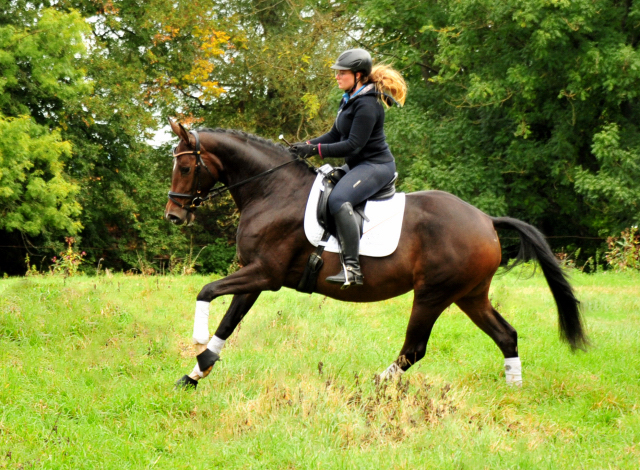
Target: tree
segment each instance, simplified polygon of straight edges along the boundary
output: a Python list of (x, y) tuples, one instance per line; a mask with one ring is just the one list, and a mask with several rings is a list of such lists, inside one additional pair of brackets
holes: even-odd
[(287, 2), (272, 0), (243, 0), (231, 2), (222, 0), (211, 2), (212, 16), (220, 28), (228, 34), (228, 42), (223, 49), (225, 53), (210, 57), (212, 73), (204, 79), (218, 84), (224, 90), (216, 96), (207, 96), (196, 81), (183, 93), (185, 100), (184, 113), (195, 118), (194, 124), (202, 123), (211, 127), (223, 127), (236, 128), (273, 138), (282, 133), (290, 139), (297, 140), (326, 131), (333, 120), (339, 99), (335, 89), (332, 72), (329, 68), (345, 44), (345, 31), (354, 20), (345, 6), (317, 0), (298, 0)]
[[(6, 232), (19, 231), (32, 236), (48, 233), (76, 233), (81, 227), (79, 220), (80, 206), (75, 200), (79, 187), (64, 174), (63, 169), (71, 154), (71, 144), (63, 139), (57, 125), (65, 102), (72, 100), (77, 94), (85, 92), (90, 88), (77, 64), (77, 56), (85, 53), (82, 36), (88, 29), (78, 13), (63, 13), (44, 8), (37, 17), (22, 25), (0, 23), (0, 212), (0, 229)], [(51, 120), (51, 126), (37, 122)]]
[[(637, 183), (640, 173), (638, 118), (640, 109), (638, 98), (640, 71), (638, 48), (640, 7), (634, 3), (605, 0), (548, 1), (492, 0), (434, 1), (420, 2), (373, 0), (364, 3), (362, 13), (367, 22), (361, 41), (382, 54), (389, 54), (410, 78), (411, 94), (405, 115), (389, 116), (390, 141), (401, 150), (408, 175), (404, 184), (407, 189), (435, 188), (451, 191), (495, 215), (509, 214), (537, 224), (549, 235), (593, 237), (613, 233), (640, 220)], [(564, 246), (576, 239), (559, 240)]]

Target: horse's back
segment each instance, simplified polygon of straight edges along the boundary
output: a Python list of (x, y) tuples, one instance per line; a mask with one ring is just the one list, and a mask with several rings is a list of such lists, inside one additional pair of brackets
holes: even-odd
[(423, 228), (435, 236), (439, 236), (444, 230), (448, 236), (455, 236), (456, 238), (479, 237), (495, 238), (495, 231), (491, 218), (479, 209), (450, 193), (436, 190), (407, 193), (407, 215), (409, 219), (414, 218), (422, 221)]

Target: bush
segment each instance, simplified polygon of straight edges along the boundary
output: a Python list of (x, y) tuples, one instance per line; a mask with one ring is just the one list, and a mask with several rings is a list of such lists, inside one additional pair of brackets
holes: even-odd
[(78, 274), (79, 267), (84, 261), (85, 252), (79, 252), (75, 250), (73, 246), (75, 242), (74, 237), (66, 237), (65, 240), (69, 246), (65, 252), (61, 252), (59, 257), (54, 257), (52, 260), (53, 263), (51, 267), (52, 273), (61, 274), (68, 277)]
[(210, 245), (204, 248), (199, 257), (199, 260), (202, 265), (202, 271), (207, 273), (226, 274), (230, 265), (231, 264), (236, 253), (236, 249), (235, 245), (231, 245), (223, 238), (218, 238)]
[(620, 237), (610, 237), (607, 239), (608, 251), (604, 254), (608, 263), (614, 270), (623, 271), (630, 269), (640, 270), (640, 234), (638, 234), (638, 227), (632, 227), (622, 231)]

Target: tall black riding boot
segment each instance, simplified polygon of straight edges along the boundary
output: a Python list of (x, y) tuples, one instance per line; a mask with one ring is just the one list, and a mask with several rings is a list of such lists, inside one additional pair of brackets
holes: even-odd
[(340, 273), (326, 278), (326, 282), (342, 284), (342, 288), (345, 289), (352, 285), (363, 285), (363, 277), (360, 266), (359, 259), (360, 229), (351, 203), (348, 202), (343, 204), (334, 216), (336, 224), (337, 232), (342, 252), (343, 269)]

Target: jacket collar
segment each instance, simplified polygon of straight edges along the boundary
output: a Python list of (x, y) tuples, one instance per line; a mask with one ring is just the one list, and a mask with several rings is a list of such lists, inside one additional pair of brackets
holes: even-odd
[(356, 94), (348, 98), (344, 95), (340, 103), (340, 110), (344, 109), (348, 105), (360, 97), (374, 94), (373, 95), (377, 94), (374, 84), (368, 84), (362, 88), (357, 91)]

